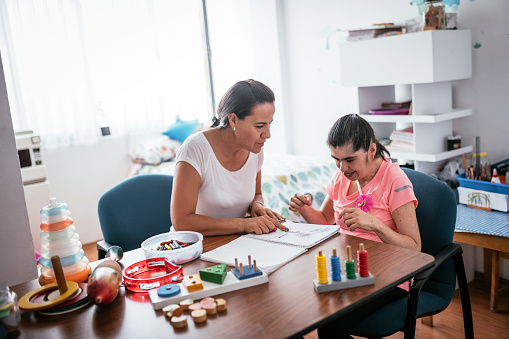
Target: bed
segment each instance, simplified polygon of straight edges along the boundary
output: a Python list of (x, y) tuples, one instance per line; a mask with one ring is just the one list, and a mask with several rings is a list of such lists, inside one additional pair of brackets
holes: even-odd
[[(292, 155), (286, 154), (272, 154), (266, 153), (262, 171), (262, 192), (266, 206), (279, 213), (288, 220), (299, 222), (305, 222), (299, 213), (291, 212), (288, 208), (290, 198), (297, 192), (310, 195), (312, 199), (312, 207), (319, 208), (324, 200), (326, 195), (325, 186), (337, 169), (333, 160), (329, 157)], [(145, 174), (166, 174), (173, 175), (176, 165), (174, 160), (175, 154), (181, 143), (163, 135), (130, 150), (130, 155), (132, 162), (129, 176)]]

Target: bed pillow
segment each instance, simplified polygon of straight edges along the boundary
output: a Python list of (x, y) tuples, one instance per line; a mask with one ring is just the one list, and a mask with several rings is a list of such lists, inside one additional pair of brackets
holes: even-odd
[(196, 131), (198, 124), (198, 119), (195, 120), (185, 121), (177, 117), (176, 122), (169, 127), (166, 131), (162, 133), (170, 138), (178, 141), (183, 143), (185, 139)]
[(135, 147), (130, 150), (130, 156), (134, 162), (144, 164), (153, 165), (157, 165), (163, 162), (168, 161), (174, 158), (178, 149), (182, 143), (178, 141), (171, 139), (164, 135), (163, 136), (146, 142), (140, 145)]

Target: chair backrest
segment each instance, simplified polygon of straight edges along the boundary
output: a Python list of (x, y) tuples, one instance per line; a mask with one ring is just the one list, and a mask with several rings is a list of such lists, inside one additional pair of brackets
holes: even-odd
[(110, 189), (102, 195), (98, 203), (98, 212), (100, 224), (104, 239), (108, 243), (119, 246), (125, 251), (139, 248), (144, 240), (152, 236), (170, 231), (171, 224), (170, 211), (170, 205), (173, 177), (169, 175), (157, 174), (138, 175), (127, 179)]
[[(444, 183), (426, 174), (406, 168), (402, 168), (412, 183), (418, 203), (416, 214), (420, 232), (422, 248), (421, 251), (434, 256), (443, 248), (453, 242), (457, 210), (456, 198), (451, 188)], [(441, 297), (449, 303), (453, 296), (456, 285), (456, 277), (454, 265), (452, 258), (449, 258), (441, 265), (435, 271), (424, 285), (422, 291), (428, 292)]]

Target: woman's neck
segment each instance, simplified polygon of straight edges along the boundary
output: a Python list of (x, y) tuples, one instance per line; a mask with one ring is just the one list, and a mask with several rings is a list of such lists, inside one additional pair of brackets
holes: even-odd
[(376, 175), (383, 161), (382, 157), (379, 157), (372, 160), (369, 166), (369, 175), (363, 178), (358, 178), (359, 183), (362, 187), (366, 186)]

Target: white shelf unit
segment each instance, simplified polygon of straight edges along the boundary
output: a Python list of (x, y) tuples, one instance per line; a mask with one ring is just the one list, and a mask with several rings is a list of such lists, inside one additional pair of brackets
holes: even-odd
[[(471, 116), (474, 112), (469, 108), (452, 108), (452, 82), (456, 80), (472, 78), (471, 34), (469, 30), (435, 30), (347, 43), (340, 46), (341, 78), (343, 86), (358, 86), (358, 112), (371, 123), (378, 137), (388, 137), (393, 130), (413, 126), (415, 151), (413, 152), (390, 147), (391, 157), (403, 161), (414, 160), (416, 170), (428, 173), (435, 172), (442, 167), (446, 160), (472, 151), (473, 147), (469, 145), (447, 152), (447, 137), (453, 134), (452, 121), (456, 119)], [(382, 103), (402, 101), (412, 99), (412, 115), (378, 115), (368, 114), (368, 110), (380, 108)]]

